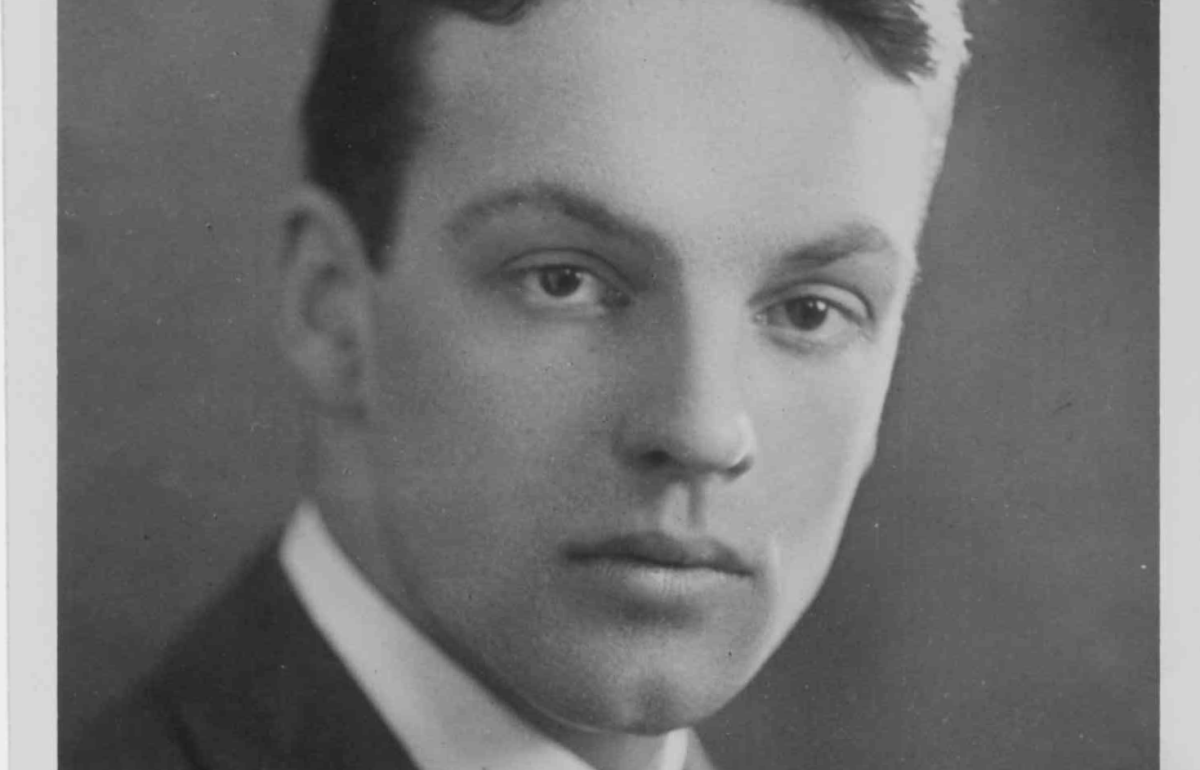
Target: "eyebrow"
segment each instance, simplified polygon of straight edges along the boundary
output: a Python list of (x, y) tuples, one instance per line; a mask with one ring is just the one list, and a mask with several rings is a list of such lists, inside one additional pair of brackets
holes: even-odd
[[(519, 185), (483, 195), (466, 204), (451, 217), (445, 228), (452, 238), (461, 243), (474, 230), (501, 216), (521, 211), (556, 214), (579, 222), (605, 236), (633, 243), (652, 254), (665, 256), (676, 253), (667, 238), (650, 226), (630, 216), (615, 211), (604, 202), (584, 192), (563, 184), (539, 181)], [(814, 268), (824, 266), (858, 254), (878, 254), (898, 257), (903, 253), (881, 227), (871, 222), (851, 222), (798, 247), (786, 251), (779, 260), (780, 265)]]
[(859, 222), (854, 222), (840, 227), (828, 234), (787, 252), (781, 260), (784, 264), (800, 263), (807, 266), (823, 266), (854, 255), (863, 254), (878, 254), (898, 256), (902, 253), (883, 229), (877, 225)]
[(465, 205), (454, 214), (446, 227), (452, 238), (461, 242), (473, 231), (499, 216), (525, 210), (535, 213), (557, 214), (584, 224), (602, 235), (635, 244), (653, 253), (664, 254), (672, 250), (665, 238), (651, 227), (629, 216), (616, 212), (601, 200), (566, 185), (547, 182), (534, 182), (486, 194)]

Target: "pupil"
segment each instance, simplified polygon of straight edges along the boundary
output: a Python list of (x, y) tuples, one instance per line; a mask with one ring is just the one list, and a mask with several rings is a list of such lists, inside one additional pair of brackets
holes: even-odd
[(552, 297), (566, 297), (577, 291), (582, 281), (579, 271), (573, 268), (565, 267), (553, 267), (542, 270), (539, 275), (539, 280), (542, 290)]
[(786, 312), (790, 322), (800, 329), (805, 330), (814, 330), (823, 325), (826, 320), (829, 310), (828, 302), (811, 296), (791, 301), (786, 304)]

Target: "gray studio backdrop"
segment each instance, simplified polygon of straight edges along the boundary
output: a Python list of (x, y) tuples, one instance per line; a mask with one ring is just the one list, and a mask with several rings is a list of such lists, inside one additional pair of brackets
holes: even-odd
[[(757, 683), (703, 730), (715, 756), (729, 768), (1149, 769), (1157, 757), (1157, 4), (1132, 0), (969, 0), (976, 62), (963, 84), (957, 127), (925, 240), (925, 278), (915, 295), (876, 464), (859, 495), (838, 561), (820, 598)], [(284, 521), (297, 494), (299, 394), (273, 345), (270, 309), (278, 241), (274, 207), (297, 176), (296, 108), (323, 8), (318, 0), (64, 0), (60, 1), (60, 726), (67, 734), (149, 664), (170, 636), (261, 539)]]

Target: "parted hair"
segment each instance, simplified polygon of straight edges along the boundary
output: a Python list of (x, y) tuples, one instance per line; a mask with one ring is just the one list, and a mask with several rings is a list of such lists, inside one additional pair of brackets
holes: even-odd
[[(429, 29), (441, 14), (455, 11), (495, 25), (517, 24), (540, 0), (331, 0), (316, 66), (302, 108), (301, 124), (305, 149), (305, 172), (308, 180), (335, 195), (354, 222), (372, 265), (379, 270), (390, 238), (406, 159), (419, 142), (428, 95), (422, 86), (420, 49)], [(843, 30), (884, 72), (899, 80), (915, 83), (955, 79), (965, 59), (966, 36), (957, 0), (775, 0), (811, 10)]]

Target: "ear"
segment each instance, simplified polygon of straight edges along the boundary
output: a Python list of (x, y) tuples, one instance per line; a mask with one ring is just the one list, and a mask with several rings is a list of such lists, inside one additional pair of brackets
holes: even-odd
[(287, 205), (279, 328), (283, 351), (300, 376), (319, 409), (327, 415), (350, 419), (362, 418), (366, 403), (366, 379), (372, 340), (371, 283), (375, 276), (356, 226), (339, 202), (327, 193), (310, 185), (295, 194)]

